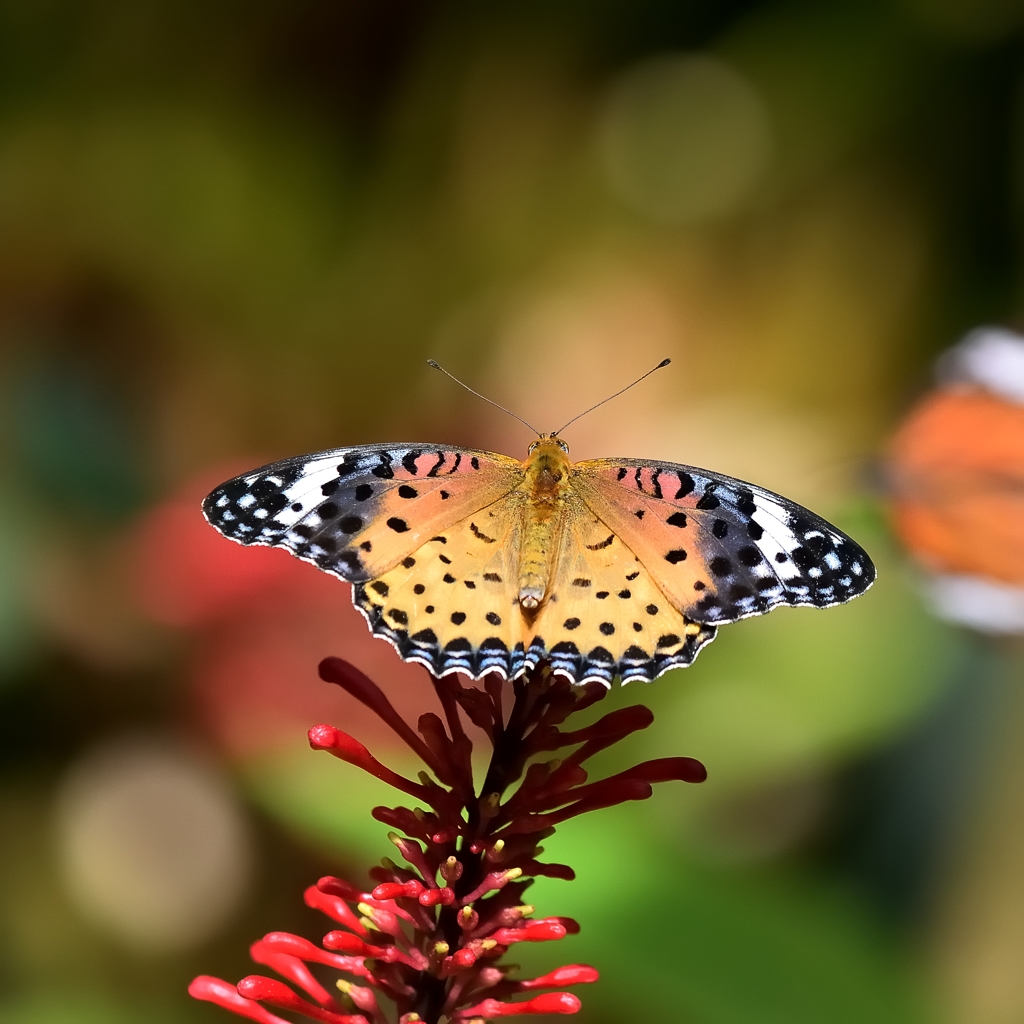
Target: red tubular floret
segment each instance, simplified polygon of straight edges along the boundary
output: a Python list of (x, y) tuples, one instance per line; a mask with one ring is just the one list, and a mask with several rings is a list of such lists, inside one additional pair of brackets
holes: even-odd
[(455, 892), (449, 887), (445, 887), (438, 889), (427, 889), (421, 892), (417, 897), (420, 904), (426, 907), (432, 907), (438, 905), (448, 906), (455, 902)]
[(188, 988), (189, 994), (196, 999), (213, 1003), (238, 1015), (262, 1024), (288, 1024), (288, 1022), (270, 1012), (256, 1002), (246, 998), (239, 993), (236, 986), (212, 976), (201, 975), (192, 980)]
[(423, 741), (400, 716), (377, 685), (358, 669), (343, 659), (329, 656), (319, 663), (319, 676), (326, 681), (339, 685), (376, 714), (426, 763), (437, 773), (438, 767), (432, 753)]
[(593, 967), (586, 965), (566, 965), (540, 977), (518, 982), (517, 987), (524, 991), (542, 988), (594, 983), (599, 980), (599, 972)]
[(323, 1024), (368, 1024), (364, 1016), (336, 1013), (306, 1002), (287, 986), (275, 980), (256, 975), (251, 975), (241, 980), (237, 986), (239, 994), (247, 998), (269, 1003), (276, 1007), (299, 1013), (311, 1019), (319, 1021)]
[[(304, 961), (317, 963), (329, 966), (365, 977), (371, 976), (363, 965), (363, 956), (345, 956), (325, 950), (298, 936), (283, 932), (268, 933), (257, 945), (261, 945), (272, 953), (287, 955)], [(352, 937), (361, 943), (357, 936)]]
[(500, 928), (493, 932), (489, 937), (499, 944), (505, 946), (524, 941), (530, 942), (553, 941), (564, 938), (567, 933), (566, 927), (560, 922), (552, 920), (550, 921), (528, 921), (520, 928)]
[(324, 750), (357, 767), (399, 790), (428, 803), (430, 793), (427, 788), (404, 777), (388, 768), (376, 759), (365, 746), (346, 733), (330, 725), (321, 724), (309, 729), (308, 736), (310, 746), (316, 750)]
[(259, 940), (250, 947), (250, 954), (254, 962), (269, 967), (284, 978), (296, 985), (323, 1007), (337, 1009), (337, 1005), (333, 997), (315, 978), (300, 958), (290, 953), (283, 952), (263, 940)]
[[(364, 936), (368, 934), (366, 928), (344, 900), (338, 896), (323, 891), (319, 885), (306, 888), (304, 895), (304, 901), (310, 907), (324, 913), (335, 921), (348, 927), (359, 934)], [(327, 880), (321, 879), (321, 883)]]
[(581, 1007), (581, 1002), (577, 997), (569, 993), (547, 993), (521, 1003), (509, 1003), (487, 998), (477, 1005), (459, 1011), (453, 1015), (453, 1020), (464, 1020), (476, 1018), (490, 1019), (516, 1015), (554, 1014), (576, 1014)]

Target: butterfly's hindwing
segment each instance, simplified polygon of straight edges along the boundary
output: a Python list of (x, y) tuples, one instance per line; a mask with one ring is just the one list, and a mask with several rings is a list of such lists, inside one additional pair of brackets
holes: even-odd
[(574, 466), (573, 486), (590, 508), (632, 548), (676, 606), (689, 617), (705, 623), (724, 623), (763, 613), (783, 604), (826, 607), (847, 601), (866, 590), (874, 580), (874, 567), (863, 549), (834, 526), (792, 501), (744, 482), (687, 466), (622, 459), (585, 462)]
[(419, 662), (437, 676), (459, 671), (478, 677), (494, 670), (509, 679), (522, 673), (525, 662), (524, 620), (518, 607), (517, 578), (521, 501), (512, 494), (452, 525), (416, 549), (397, 566), (372, 581), (354, 586), (353, 601), (366, 617), (372, 631), (390, 641), (405, 660)]
[(690, 665), (701, 648), (715, 637), (715, 628), (693, 621), (676, 609), (632, 550), (574, 494), (567, 499), (566, 521), (556, 575), (545, 603), (534, 624), (535, 638), (540, 638), (554, 669), (579, 682), (598, 680), (609, 686), (617, 675), (624, 683), (633, 680), (651, 681), (670, 668)]
[(394, 566), (428, 538), (514, 488), (522, 477), (521, 464), (504, 456), (472, 450), (398, 445), (339, 449), (276, 463), (237, 477), (215, 489), (202, 503), (206, 519), (225, 536), (244, 544), (284, 547), (296, 556), (346, 580), (356, 582), (371, 580)]

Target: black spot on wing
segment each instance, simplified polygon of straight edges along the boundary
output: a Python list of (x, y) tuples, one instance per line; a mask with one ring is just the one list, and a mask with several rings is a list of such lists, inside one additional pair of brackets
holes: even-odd
[(715, 484), (711, 483), (706, 487), (704, 492), (696, 504), (696, 508), (703, 511), (717, 509), (721, 503), (714, 491)]

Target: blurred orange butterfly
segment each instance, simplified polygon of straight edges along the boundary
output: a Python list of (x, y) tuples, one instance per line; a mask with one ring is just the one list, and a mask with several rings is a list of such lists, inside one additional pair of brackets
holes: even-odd
[(556, 431), (534, 440), (525, 461), (481, 450), (408, 443), (350, 447), (285, 460), (244, 474), (216, 488), (202, 503), (206, 519), (224, 535), (243, 544), (277, 546), (353, 584), (353, 599), (375, 634), (391, 642), (404, 660), (421, 663), (434, 674), (521, 676), (543, 661), (574, 683), (651, 680), (672, 668), (689, 665), (720, 625), (786, 605), (829, 607), (865, 592), (875, 578), (874, 566), (864, 550), (838, 529), (792, 501), (748, 483), (685, 465), (632, 459), (569, 460), (568, 447)]
[(1024, 406), (974, 387), (940, 390), (923, 399), (890, 443), (886, 468), (894, 525), (904, 543), (932, 570), (977, 576), (1020, 586), (1024, 584)]

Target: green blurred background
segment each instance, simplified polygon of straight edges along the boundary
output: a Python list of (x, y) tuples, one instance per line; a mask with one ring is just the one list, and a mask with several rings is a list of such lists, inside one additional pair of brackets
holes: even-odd
[(322, 931), (300, 894), (321, 873), (361, 874), (390, 848), (367, 809), (388, 795), (304, 744), (305, 728), (324, 719), (357, 732), (385, 761), (404, 764), (388, 735), (315, 678), (320, 657), (341, 654), (373, 674), (409, 714), (430, 705), (425, 677), (368, 636), (342, 585), (276, 552), (235, 549), (200, 522), (198, 498), (226, 476), (277, 457), (357, 442), (442, 441), (523, 454), (531, 435), (424, 367), (428, 356), (548, 430), (669, 355), (673, 367), (566, 432), (574, 456), (647, 456), (709, 466), (783, 492), (830, 517), (870, 549), (880, 581), (864, 599), (825, 613), (791, 609), (726, 628), (693, 668), (612, 693), (604, 706), (646, 700), (658, 720), (602, 762), (609, 771), (643, 757), (688, 754), (706, 762), (711, 779), (564, 827), (548, 850), (577, 868), (577, 882), (540, 881), (533, 894), (540, 913), (578, 916), (582, 935), (522, 954), (530, 965), (593, 962), (603, 981), (585, 992), (582, 1020), (748, 1024), (1024, 1021), (1024, 671), (1015, 643), (972, 635), (929, 617), (907, 560), (887, 531), (873, 469), (886, 438), (929, 381), (933, 357), (976, 323), (1013, 323), (1020, 313), (1024, 178), (1024, 4), (1010, 0), (605, 0), (476, 4), (419, 0), (252, 2), (7, 0), (0, 5), (0, 942), (0, 1022), (15, 1024), (227, 1021), (184, 993), (193, 974), (247, 975), (247, 944), (269, 930)]

